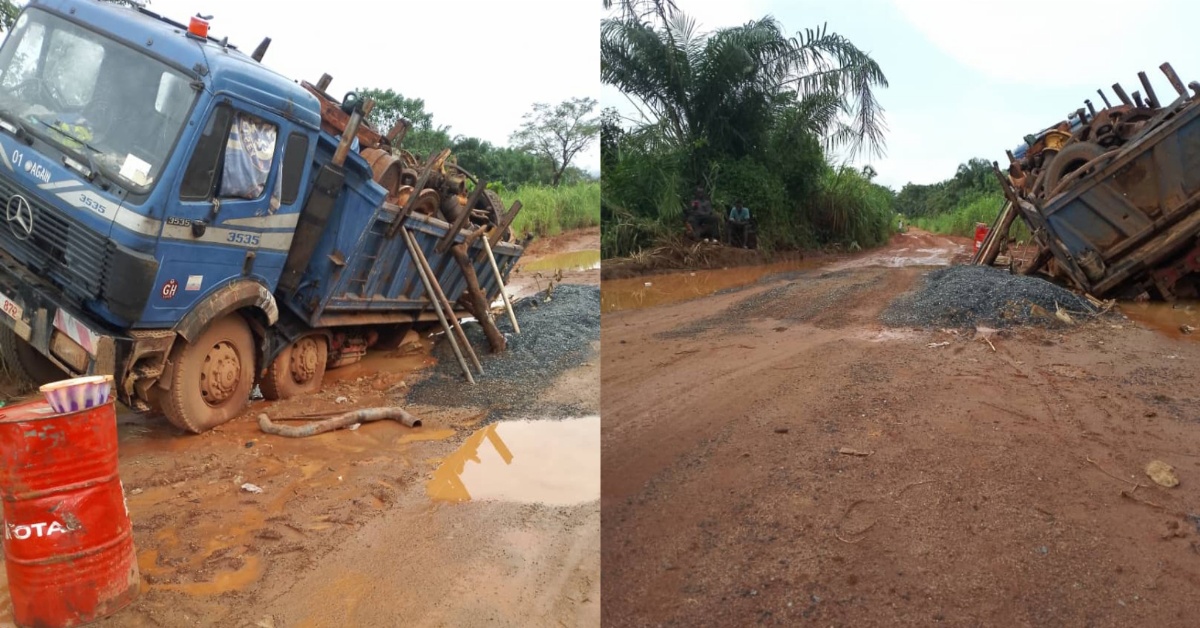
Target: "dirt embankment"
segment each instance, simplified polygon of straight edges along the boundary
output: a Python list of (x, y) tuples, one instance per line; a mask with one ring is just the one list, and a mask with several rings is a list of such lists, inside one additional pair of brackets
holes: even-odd
[[(131, 608), (99, 624), (107, 626), (215, 626), (283, 628), (361, 626), (550, 626), (599, 624), (599, 482), (589, 483), (585, 468), (598, 475), (599, 421), (516, 421), (540, 418), (537, 409), (571, 408), (582, 416), (599, 414), (599, 338), (571, 338), (569, 356), (522, 351), (522, 359), (554, 361), (535, 378), (511, 382), (509, 393), (527, 402), (516, 406), (536, 413), (509, 413), (487, 426), (490, 407), (476, 398), (405, 401), (411, 389), (435, 371), (428, 341), (411, 355), (373, 353), (362, 363), (332, 372), (323, 392), (277, 404), (257, 401), (244, 416), (201, 436), (183, 436), (162, 419), (120, 415), (120, 474), (126, 491), (145, 591)], [(261, 411), (276, 419), (318, 411), (340, 411), (398, 403), (425, 421), (417, 430), (387, 420), (304, 439), (273, 438), (260, 432), (254, 419)], [(539, 261), (539, 251), (570, 252), (593, 237), (585, 233), (536, 243), (523, 265)], [(537, 326), (553, 326), (555, 311), (575, 319), (580, 313), (540, 302)], [(474, 344), (484, 364), (483, 384), (497, 363), (479, 338)], [(6, 591), (0, 595), (0, 627), (12, 619)], [(597, 283), (582, 271), (562, 280)], [(577, 324), (560, 333), (587, 331)]]
[[(883, 249), (836, 268), (804, 270), (720, 294), (665, 306), (606, 313), (603, 318), (603, 603), (606, 626), (829, 625), (1194, 626), (1194, 592), (1200, 581), (1200, 417), (1189, 385), (1200, 357), (1200, 343), (1144, 328), (1118, 315), (994, 331), (923, 329), (884, 326), (879, 315), (896, 297), (919, 286), (928, 268), (886, 262), (895, 256)], [(1143, 471), (1154, 459), (1172, 465), (1181, 482), (1175, 489), (1158, 486)], [(961, 257), (962, 246), (936, 237), (917, 248), (901, 237), (891, 249), (937, 248)]]

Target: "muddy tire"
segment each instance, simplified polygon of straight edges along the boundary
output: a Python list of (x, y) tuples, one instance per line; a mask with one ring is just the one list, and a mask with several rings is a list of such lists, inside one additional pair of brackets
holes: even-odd
[(1049, 192), (1053, 191), (1061, 180), (1068, 175), (1105, 152), (1104, 148), (1097, 144), (1090, 142), (1077, 142), (1064, 147), (1054, 158), (1046, 170), (1043, 189)]
[(262, 395), (269, 400), (280, 400), (315, 392), (321, 389), (328, 359), (328, 347), (325, 339), (319, 336), (309, 336), (300, 339), (284, 349), (269, 367), (266, 376), (259, 382)]
[(22, 393), (50, 382), (65, 379), (69, 376), (6, 326), (0, 326), (0, 372), (12, 379)]
[(181, 429), (195, 433), (202, 433), (237, 417), (249, 404), (255, 369), (255, 341), (247, 324), (240, 316), (234, 314), (211, 323), (192, 344), (180, 339), (172, 350), (170, 358), (173, 368), (169, 389), (161, 395), (159, 401), (164, 414), (170, 422)]

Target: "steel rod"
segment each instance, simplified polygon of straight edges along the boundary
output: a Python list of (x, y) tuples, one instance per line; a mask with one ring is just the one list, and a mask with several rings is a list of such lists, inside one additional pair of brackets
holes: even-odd
[(414, 235), (405, 227), (403, 231), (410, 244), (410, 249), (428, 277), (436, 298), (440, 299), (443, 309), (449, 314), (448, 318), (464, 347), (466, 353), (479, 374), (483, 373), (482, 365), (458, 319), (454, 312), (452, 305), (441, 288), (436, 275), (423, 252), (420, 248)]
[(474, 385), (474, 379), (459, 346), (454, 331), (443, 312), (441, 303), (432, 285), (431, 278), (426, 275), (424, 268), (418, 259), (420, 252), (413, 238), (406, 229), (402, 229), (402, 234), (413, 258), (428, 297), (446, 334), (456, 358), (468, 381)]
[(515, 333), (520, 334), (521, 332), (510, 300), (506, 292), (506, 288), (488, 239), (484, 237), (482, 242), (492, 269), (496, 278), (497, 283), (500, 289), (500, 293), (509, 318), (514, 328)]

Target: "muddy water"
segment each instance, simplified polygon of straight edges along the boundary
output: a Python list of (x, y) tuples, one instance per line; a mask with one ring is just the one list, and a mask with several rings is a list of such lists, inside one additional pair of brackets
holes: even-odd
[(1181, 302), (1176, 303), (1154, 302), (1135, 303), (1129, 302), (1120, 304), (1120, 310), (1130, 319), (1152, 329), (1159, 331), (1171, 337), (1193, 340), (1200, 340), (1200, 302)]
[(739, 267), (715, 270), (674, 273), (603, 281), (601, 287), (601, 313), (660, 306), (707, 296), (719, 291), (751, 284), (766, 276), (783, 272), (816, 268), (821, 262), (790, 261), (771, 264)]
[(489, 425), (473, 433), (459, 449), (444, 459), (427, 485), (428, 495), (436, 501), (459, 502), (478, 500), (520, 502), (563, 506), (590, 502), (600, 497), (600, 417), (593, 416), (580, 419), (500, 422)]
[(944, 246), (920, 248), (916, 247), (892, 248), (853, 259), (833, 264), (828, 267), (829, 271), (871, 267), (898, 268), (920, 266), (947, 266), (951, 264), (955, 256), (967, 250), (964, 246), (950, 244)]
[(519, 266), (520, 272), (528, 273), (539, 272), (553, 272), (558, 270), (571, 271), (592, 270), (600, 267), (601, 256), (599, 249), (588, 249), (590, 250), (573, 251), (549, 255), (532, 260)]

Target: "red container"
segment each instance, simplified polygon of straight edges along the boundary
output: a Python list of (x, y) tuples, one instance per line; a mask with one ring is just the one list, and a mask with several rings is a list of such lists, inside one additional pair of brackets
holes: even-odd
[(0, 409), (0, 496), (3, 502), (3, 548), (15, 623), (22, 628), (63, 628), (81, 625), (109, 615), (129, 605), (141, 590), (127, 507), (118, 474), (116, 415), (114, 403), (67, 414), (58, 414), (43, 400)]
[(977, 223), (975, 229), (974, 248), (974, 252), (978, 252), (987, 236), (989, 229), (988, 225), (984, 223)]

